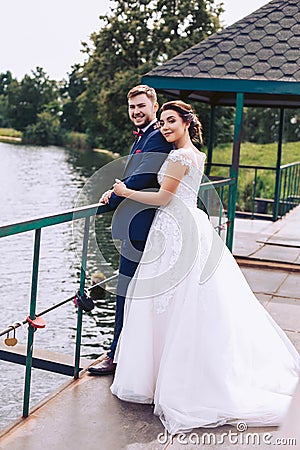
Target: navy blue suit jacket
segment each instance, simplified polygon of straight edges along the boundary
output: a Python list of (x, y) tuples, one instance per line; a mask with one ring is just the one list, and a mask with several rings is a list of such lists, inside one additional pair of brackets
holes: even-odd
[[(162, 164), (173, 146), (166, 141), (159, 130), (155, 128), (155, 124), (148, 128), (141, 138), (133, 144), (125, 169), (123, 176), (123, 180), (128, 188), (135, 190), (149, 190), (156, 191), (160, 188), (157, 179), (157, 174)], [(131, 240), (146, 241), (147, 237), (156, 209), (155, 207), (147, 205), (118, 196), (112, 193), (109, 203), (109, 208), (115, 211), (112, 223), (112, 234), (113, 238), (124, 240), (130, 239)]]

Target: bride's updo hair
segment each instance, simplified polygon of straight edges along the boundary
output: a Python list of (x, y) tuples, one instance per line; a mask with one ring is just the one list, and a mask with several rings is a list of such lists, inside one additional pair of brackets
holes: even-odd
[(171, 101), (164, 103), (160, 109), (160, 113), (164, 112), (162, 111), (172, 110), (177, 112), (184, 122), (190, 123), (189, 129), (189, 133), (191, 140), (200, 142), (200, 144), (203, 144), (202, 133), (202, 126), (196, 114), (191, 105), (186, 103), (181, 100), (174, 100), (176, 101)]

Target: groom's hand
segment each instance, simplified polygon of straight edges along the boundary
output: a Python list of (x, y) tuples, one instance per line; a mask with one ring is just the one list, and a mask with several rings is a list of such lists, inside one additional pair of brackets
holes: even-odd
[(105, 204), (109, 203), (109, 200), (112, 194), (113, 190), (111, 190), (113, 189), (109, 190), (102, 194), (101, 199), (100, 197), (99, 203), (101, 203)]

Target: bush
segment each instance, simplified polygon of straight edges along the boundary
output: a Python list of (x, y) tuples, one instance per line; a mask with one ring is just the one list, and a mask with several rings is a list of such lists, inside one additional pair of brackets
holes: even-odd
[(23, 134), (23, 142), (27, 144), (32, 144), (44, 146), (57, 144), (59, 139), (60, 125), (58, 117), (54, 116), (50, 113), (45, 111), (37, 115), (37, 123), (33, 124), (27, 126)]
[(63, 131), (60, 136), (60, 140), (59, 144), (66, 147), (77, 149), (87, 150), (91, 149), (91, 146), (87, 134), (78, 132), (71, 132)]

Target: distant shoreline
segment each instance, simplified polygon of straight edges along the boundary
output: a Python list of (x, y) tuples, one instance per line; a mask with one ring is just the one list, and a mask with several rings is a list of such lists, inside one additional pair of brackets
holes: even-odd
[(112, 156), (114, 158), (119, 158), (120, 156), (120, 154), (115, 152), (113, 152), (109, 150), (103, 149), (94, 148), (92, 149), (94, 152), (106, 154)]
[(20, 143), (22, 142), (22, 138), (18, 137), (16, 137), (0, 135), (0, 142), (8, 143), (12, 142), (10, 143)]

